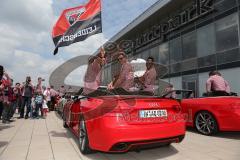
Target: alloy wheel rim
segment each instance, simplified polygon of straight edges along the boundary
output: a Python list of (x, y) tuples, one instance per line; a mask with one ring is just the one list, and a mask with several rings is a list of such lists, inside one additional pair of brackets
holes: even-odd
[(215, 122), (213, 116), (208, 113), (199, 113), (196, 119), (196, 126), (198, 130), (202, 133), (207, 135), (212, 133), (214, 131), (215, 127)]

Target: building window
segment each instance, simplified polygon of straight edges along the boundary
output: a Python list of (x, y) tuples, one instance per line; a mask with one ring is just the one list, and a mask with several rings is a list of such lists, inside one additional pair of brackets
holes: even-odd
[(216, 65), (216, 54), (211, 54), (213, 55), (210, 55), (198, 58), (198, 67), (201, 68), (205, 67), (214, 66)]
[(215, 40), (214, 25), (212, 24), (205, 26), (197, 30), (197, 53), (198, 57), (202, 57), (210, 55), (215, 53)]
[(181, 63), (181, 68), (180, 66), (181, 70), (182, 71), (187, 71), (192, 70), (197, 68), (198, 66), (197, 58), (193, 58), (195, 59), (186, 60), (182, 62)]
[(149, 49), (148, 49), (142, 52), (142, 57), (144, 60), (148, 60), (146, 59), (150, 56)]
[(177, 63), (170, 65), (170, 73), (180, 73), (181, 71), (181, 63)]
[(182, 46), (183, 50), (182, 56), (183, 60), (196, 57), (196, 33), (195, 31), (184, 35), (182, 39), (183, 47)]
[(217, 21), (216, 24), (216, 50), (219, 52), (231, 49), (237, 47), (239, 43), (238, 36), (238, 18), (237, 14), (232, 14), (222, 19)]
[(163, 43), (165, 44), (161, 44), (159, 47), (159, 63), (161, 64), (165, 64), (163, 65), (169, 64), (169, 47), (168, 43)]
[(158, 60), (159, 54), (159, 46), (155, 47), (150, 50), (150, 56), (153, 57), (155, 62), (159, 61)]
[(222, 13), (233, 8), (237, 6), (236, 0), (217, 0), (214, 6), (214, 9), (218, 11), (217, 13)]
[(234, 48), (236, 49), (229, 50), (225, 52), (219, 53), (217, 55), (217, 64), (225, 64), (231, 62), (235, 62), (240, 60), (239, 48)]
[(194, 91), (193, 92), (193, 95), (191, 96), (196, 97), (198, 97), (198, 78), (197, 74), (192, 74), (194, 75), (187, 75), (182, 77), (182, 85), (183, 89), (190, 90)]
[(175, 39), (171, 41), (170, 42), (169, 46), (170, 58), (170, 63), (174, 63), (178, 62), (182, 60), (182, 49), (181, 38), (176, 38), (178, 39)]

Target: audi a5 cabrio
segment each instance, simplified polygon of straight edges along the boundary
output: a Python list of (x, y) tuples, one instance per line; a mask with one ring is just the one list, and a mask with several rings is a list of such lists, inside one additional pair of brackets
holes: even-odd
[(166, 145), (173, 143), (178, 143), (182, 141), (185, 135), (185, 118), (182, 112), (182, 108), (177, 100), (145, 95), (144, 93), (138, 94), (141, 92), (116, 93), (108, 91), (100, 91), (101, 94), (97, 94), (94, 96), (80, 96), (76, 99), (68, 102), (64, 105), (63, 114), (63, 124), (65, 128), (69, 128), (78, 138), (80, 151), (84, 154), (90, 153), (94, 150), (106, 152), (125, 152), (131, 150), (138, 150), (151, 147), (156, 147)]

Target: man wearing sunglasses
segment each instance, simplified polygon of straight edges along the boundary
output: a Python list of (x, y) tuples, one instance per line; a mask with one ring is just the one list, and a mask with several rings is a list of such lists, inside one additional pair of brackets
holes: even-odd
[(111, 90), (115, 89), (116, 88), (122, 88), (127, 91), (129, 91), (130, 88), (133, 87), (133, 79), (134, 81), (133, 74), (133, 69), (132, 65), (128, 62), (127, 56), (124, 52), (120, 51), (118, 55), (118, 60), (121, 65), (121, 69), (119, 75), (115, 77), (115, 79), (108, 85), (108, 89)]

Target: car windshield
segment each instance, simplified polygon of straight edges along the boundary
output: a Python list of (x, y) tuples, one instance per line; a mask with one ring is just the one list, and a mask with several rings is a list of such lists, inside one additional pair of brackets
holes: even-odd
[(168, 98), (181, 99), (194, 98), (194, 95), (192, 90), (173, 90), (171, 91), (170, 91), (166, 93), (163, 95), (161, 96), (164, 98)]
[(99, 87), (98, 89), (94, 91), (87, 95), (87, 96), (91, 97), (106, 96), (123, 95), (121, 96), (128, 95), (134, 95), (138, 96), (136, 95), (143, 96), (157, 96), (150, 92), (139, 90), (134, 90), (128, 91), (122, 88), (118, 88), (110, 90), (107, 89), (107, 87)]

